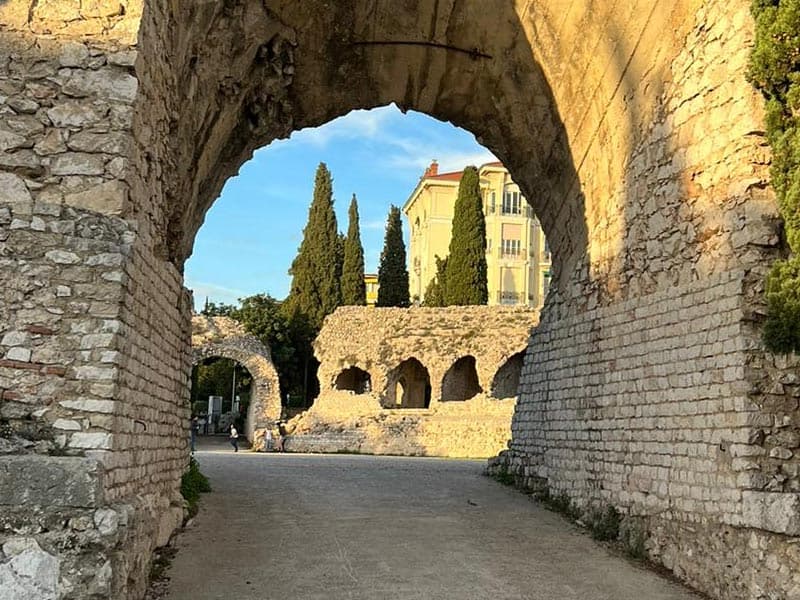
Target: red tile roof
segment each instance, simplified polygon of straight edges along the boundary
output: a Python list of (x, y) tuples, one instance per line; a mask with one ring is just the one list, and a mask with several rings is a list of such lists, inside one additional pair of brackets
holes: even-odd
[(439, 174), (435, 176), (429, 176), (425, 179), (439, 180), (454, 181), (460, 181), (463, 171), (454, 171), (456, 172), (451, 172)]

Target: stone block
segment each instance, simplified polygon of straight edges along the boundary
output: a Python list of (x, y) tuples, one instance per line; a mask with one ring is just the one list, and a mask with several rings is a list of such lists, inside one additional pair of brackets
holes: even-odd
[(788, 535), (800, 536), (800, 494), (792, 493), (744, 491), (742, 495), (742, 524), (745, 526)]
[(22, 178), (12, 173), (0, 173), (0, 201), (11, 203), (32, 203), (32, 197)]
[(94, 211), (106, 214), (117, 215), (123, 213), (127, 198), (127, 186), (121, 181), (114, 180), (103, 183), (84, 191), (65, 195), (64, 200), (65, 204), (75, 207)]
[(55, 600), (58, 596), (58, 584), (60, 569), (60, 559), (42, 550), (33, 538), (15, 538), (3, 544), (3, 552), (11, 558), (6, 563), (0, 564), (0, 588), (3, 600), (28, 600), (34, 598), (38, 600)]
[(60, 457), (33, 455), (5, 456), (0, 459), (0, 505), (33, 505), (53, 507), (97, 507), (103, 503), (103, 473), (97, 461), (81, 457)]

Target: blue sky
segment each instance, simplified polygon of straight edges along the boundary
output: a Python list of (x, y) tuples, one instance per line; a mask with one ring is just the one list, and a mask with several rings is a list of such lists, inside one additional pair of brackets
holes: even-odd
[(478, 144), (472, 134), (419, 113), (401, 113), (394, 105), (367, 111), (354, 111), (321, 127), (295, 132), (290, 139), (277, 141), (257, 151), (252, 159), (243, 165), (238, 175), (228, 180), (219, 198), (209, 211), (195, 241), (193, 254), (186, 264), (186, 286), (194, 291), (195, 307), (201, 308), (207, 296), (213, 302), (236, 303), (238, 298), (265, 292), (280, 300), (287, 295), (290, 285), (288, 270), (300, 244), (312, 196), (315, 171), (319, 162), (325, 162), (332, 173), (336, 214), (340, 231), (347, 230), (347, 209), (353, 192), (357, 196), (367, 272), (377, 272), (389, 205), (403, 206), (431, 159), (437, 159), (441, 171), (459, 170), (466, 166), (495, 160), (490, 152)]

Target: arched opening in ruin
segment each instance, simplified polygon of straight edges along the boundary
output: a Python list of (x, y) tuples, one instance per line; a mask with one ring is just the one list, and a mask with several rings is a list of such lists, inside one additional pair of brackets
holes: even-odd
[[(197, 315), (192, 318), (192, 372), (190, 396), (190, 412), (205, 420), (202, 432), (210, 434), (224, 433), (231, 422), (238, 422), (241, 435), (252, 443), (256, 437), (256, 431), (272, 426), (281, 416), (282, 410), (279, 378), (272, 361), (270, 351), (256, 338), (246, 333), (239, 323), (225, 317), (208, 317)], [(210, 401), (209, 396), (219, 398)]]
[(253, 377), (246, 367), (235, 360), (218, 356), (210, 356), (195, 364), (192, 369), (190, 394), (192, 417), (196, 417), (200, 435), (227, 435), (231, 424), (243, 434), (252, 427), (248, 419), (252, 416), (250, 409), (252, 395)]
[(338, 390), (347, 390), (352, 391), (357, 394), (367, 393), (371, 391), (371, 377), (368, 371), (352, 366), (340, 372), (337, 376), (333, 387)]
[(430, 377), (427, 369), (416, 358), (412, 357), (402, 362), (388, 374), (386, 390), (382, 399), (382, 405), (386, 408), (395, 408), (400, 409), (409, 408), (420, 409), (430, 407), (431, 391)]
[(496, 398), (508, 398), (517, 396), (524, 362), (525, 351), (521, 351), (508, 358), (501, 366), (496, 373), (492, 381), (490, 389), (490, 396)]
[(455, 361), (445, 374), (442, 381), (441, 401), (445, 402), (454, 401), (464, 401), (469, 399), (480, 393), (482, 389), (480, 385), (476, 367), (476, 361), (474, 356), (464, 356)]

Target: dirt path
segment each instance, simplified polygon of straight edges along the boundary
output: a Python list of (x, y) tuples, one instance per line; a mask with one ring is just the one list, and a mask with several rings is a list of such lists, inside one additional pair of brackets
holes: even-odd
[(365, 600), (399, 599), (452, 600), (486, 599), (589, 600), (688, 600), (697, 598), (679, 586), (613, 555), (556, 515), (540, 508), (523, 495), (480, 474), (484, 462), (361, 456), (234, 453), (222, 443), (197, 455), (203, 470), (210, 478), (215, 492), (204, 496), (201, 511), (192, 527), (178, 539), (178, 552), (169, 571), (168, 600), (286, 599)]

